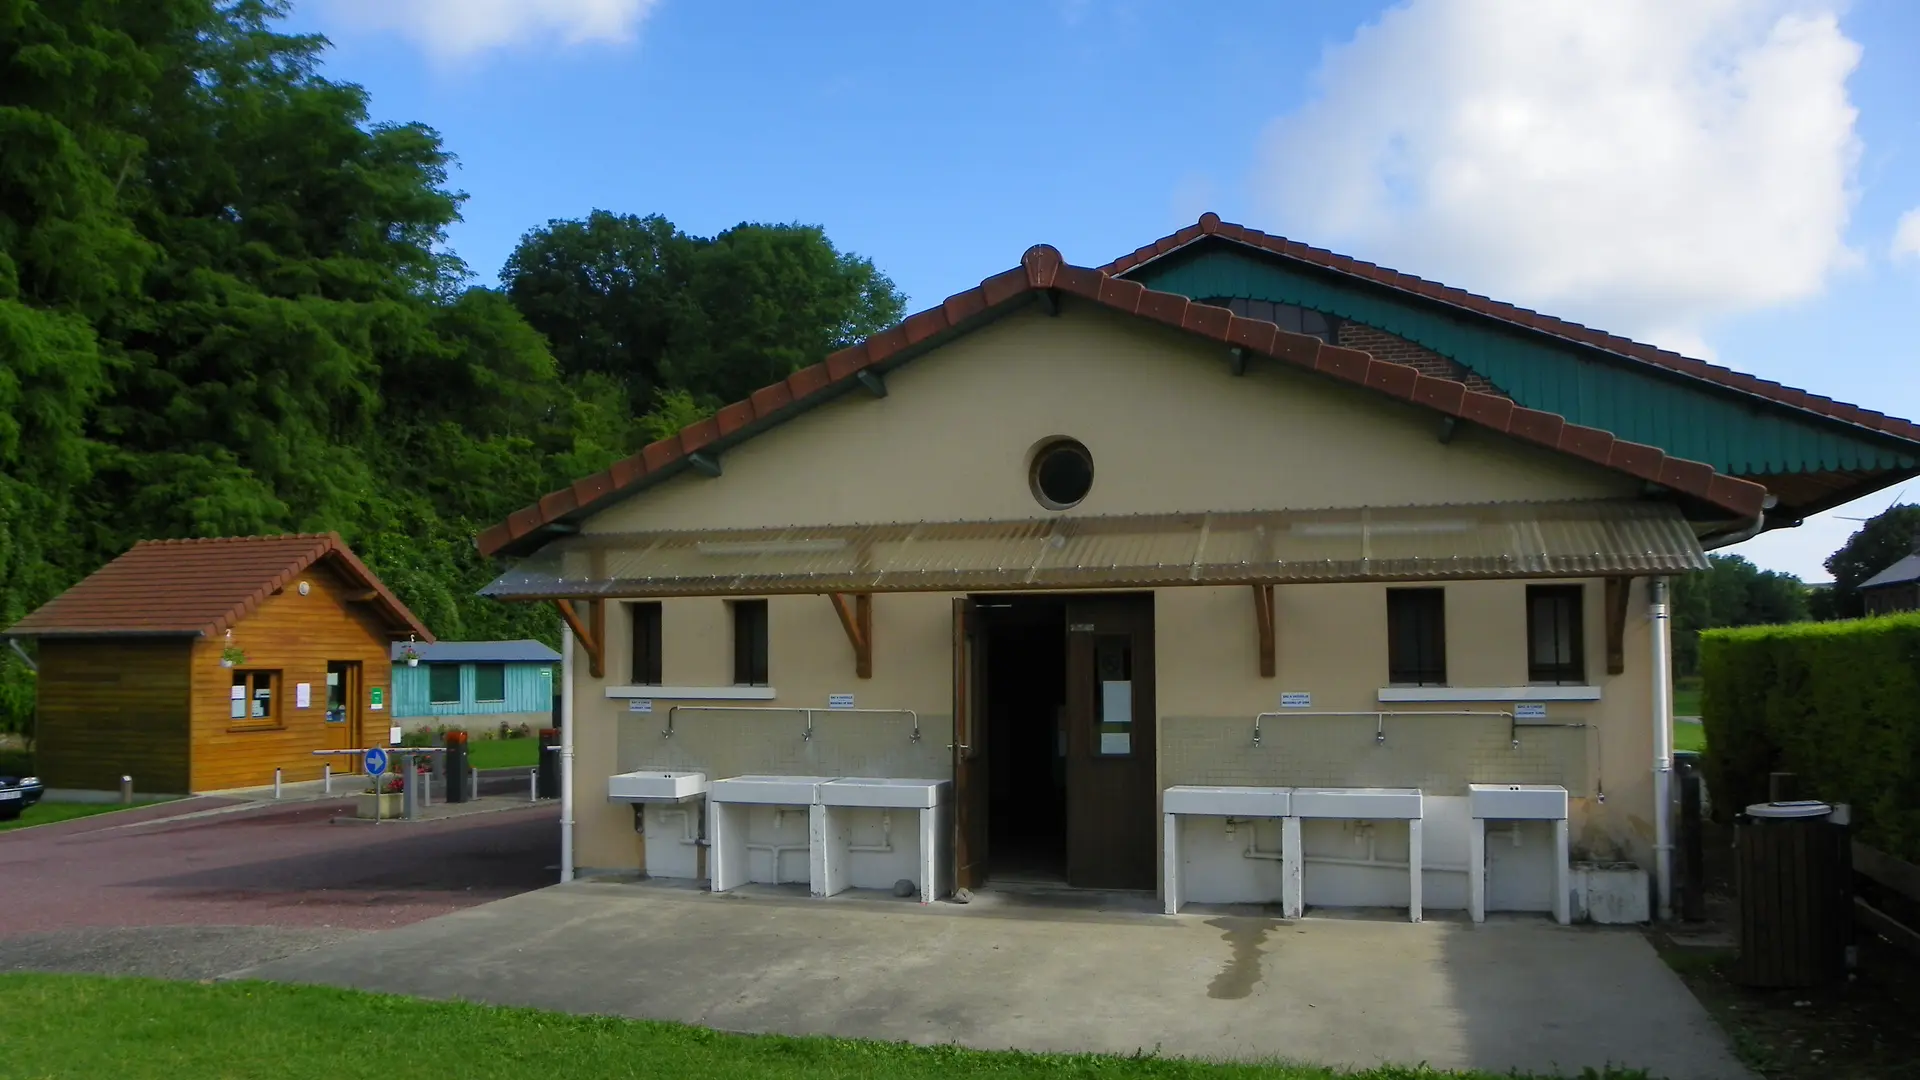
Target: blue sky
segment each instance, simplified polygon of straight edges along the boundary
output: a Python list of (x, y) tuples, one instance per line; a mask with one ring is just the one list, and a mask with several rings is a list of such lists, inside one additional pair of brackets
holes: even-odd
[[(659, 214), (703, 235), (745, 220), (820, 223), (839, 246), (873, 258), (920, 308), (1012, 265), (1029, 244), (1051, 242), (1077, 263), (1099, 264), (1214, 210), (1224, 217), (1643, 339), (1899, 416), (1920, 417), (1920, 65), (1920, 6), (1901, 0), (1613, 0), (1607, 5), (1541, 0), (1282, 3), (1061, 0), (952, 6), (840, 2), (803, 5), (680, 0), (298, 0), (290, 26), (330, 37), (329, 76), (368, 86), (376, 119), (422, 121), (438, 129), (461, 162), (452, 182), (470, 196), (451, 244), (487, 284), (527, 228), (600, 209)], [(1820, 562), (1855, 526), (1819, 519), (1740, 549), (1761, 564), (1820, 580)], [(1871, 513), (1893, 499), (1890, 491), (1839, 514)]]

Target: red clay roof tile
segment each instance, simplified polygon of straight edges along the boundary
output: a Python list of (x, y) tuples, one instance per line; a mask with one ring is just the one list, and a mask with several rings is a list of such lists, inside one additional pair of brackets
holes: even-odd
[[(1639, 476), (1658, 476), (1669, 488), (1749, 517), (1756, 515), (1767, 490), (1759, 484), (1720, 475), (1704, 464), (1668, 458), (1657, 448), (1620, 444), (1607, 432), (1571, 425), (1557, 415), (1517, 408), (1508, 398), (1470, 391), (1458, 382), (1425, 376), (1410, 366), (1380, 360), (1363, 351), (1334, 346), (1171, 293), (1156, 292), (1096, 270), (1064, 264), (1057, 251), (1043, 244), (1027, 251), (1019, 265), (906, 320), (734, 404), (607, 470), (605, 484), (583, 482), (522, 510), (476, 536), (481, 554), (492, 555), (562, 515), (546, 512), (570, 501), (585, 509), (589, 492), (602, 499), (621, 493), (679, 457), (835, 387), (937, 331), (966, 323), (1042, 289), (1054, 288), (1119, 311), (1177, 327), (1309, 370), (1324, 373), (1500, 431), (1527, 442), (1568, 453)], [(1170, 250), (1223, 224), (1203, 218), (1202, 222), (1137, 253), (1143, 260), (1157, 250)], [(1420, 289), (1459, 292), (1419, 281)]]
[(277, 589), (285, 587), (322, 559), (338, 572), (372, 590), (395, 633), (410, 633), (430, 643), (435, 637), (347, 547), (335, 533), (140, 542), (6, 630), (8, 636), (220, 635), (246, 616)]

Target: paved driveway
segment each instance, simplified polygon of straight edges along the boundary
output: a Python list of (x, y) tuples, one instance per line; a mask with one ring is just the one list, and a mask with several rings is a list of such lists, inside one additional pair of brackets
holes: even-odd
[(1630, 1063), (1679, 1080), (1746, 1077), (1710, 1018), (1638, 933), (1558, 926), (1531, 919), (1487, 923), (1316, 918), (1294, 923), (1259, 917), (1088, 912), (1065, 906), (994, 902), (988, 893), (966, 907), (859, 898), (719, 897), (665, 886), (584, 883), (548, 889), (249, 969), (244, 976), (685, 1022), (730, 1029), (1048, 1050), (1150, 1051), (1204, 1058), (1281, 1058), (1351, 1066), (1426, 1062), (1436, 1067), (1579, 1072), (1580, 1067)]
[(0, 834), (0, 969), (66, 970), (199, 978), (378, 930), (398, 927), (548, 885), (557, 859), (557, 809), (547, 805), (432, 823), (332, 825), (332, 818), (351, 811), (343, 800), (282, 806), (252, 806), (230, 799), (202, 798)]

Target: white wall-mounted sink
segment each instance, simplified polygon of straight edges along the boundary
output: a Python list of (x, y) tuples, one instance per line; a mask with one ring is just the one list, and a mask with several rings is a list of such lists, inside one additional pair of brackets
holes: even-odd
[(1365, 820), (1419, 820), (1423, 815), (1423, 799), (1419, 789), (1399, 788), (1295, 788), (1292, 794), (1292, 815), (1304, 818), (1354, 819)]
[(705, 773), (694, 771), (644, 769), (610, 776), (608, 780), (608, 799), (615, 801), (642, 802), (678, 802), (706, 793), (709, 785)]
[(1170, 814), (1245, 818), (1262, 817), (1285, 817), (1291, 815), (1292, 789), (1243, 786), (1183, 786), (1168, 787), (1163, 794), (1163, 813)]
[(1512, 785), (1494, 784), (1469, 784), (1470, 817), (1487, 819), (1566, 820), (1568, 816), (1568, 791), (1562, 786), (1527, 784)]
[(829, 780), (818, 787), (818, 799), (822, 805), (837, 807), (870, 808), (924, 809), (935, 807), (942, 801), (941, 787), (950, 781), (932, 779), (847, 777)]
[(821, 776), (745, 775), (713, 781), (708, 793), (711, 802), (768, 805), (814, 805), (818, 800), (817, 788), (837, 778)]

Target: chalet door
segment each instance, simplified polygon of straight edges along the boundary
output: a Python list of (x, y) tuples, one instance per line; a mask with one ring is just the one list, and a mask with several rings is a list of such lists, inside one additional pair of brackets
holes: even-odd
[(1067, 610), (1067, 877), (1070, 885), (1091, 888), (1153, 889), (1156, 882), (1155, 718), (1152, 595), (1144, 594), (1070, 600)]
[[(365, 747), (361, 706), (361, 666), (359, 662), (329, 661), (327, 665), (326, 703), (325, 724), (327, 732), (326, 749), (360, 749)], [(335, 772), (359, 772), (362, 766), (357, 755), (335, 755), (330, 759)]]
[(955, 857), (955, 885), (959, 888), (978, 888), (986, 879), (988, 848), (988, 803), (990, 792), (987, 770), (984, 686), (986, 665), (984, 628), (978, 606), (970, 599), (956, 598), (953, 603), (953, 710), (952, 763), (954, 783)]

